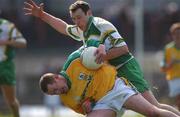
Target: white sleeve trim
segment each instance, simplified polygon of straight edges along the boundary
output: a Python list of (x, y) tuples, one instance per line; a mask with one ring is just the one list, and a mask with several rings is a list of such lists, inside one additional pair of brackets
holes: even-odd
[(116, 47), (120, 47), (128, 45), (125, 43), (127, 42), (122, 42), (117, 45), (114, 46)]

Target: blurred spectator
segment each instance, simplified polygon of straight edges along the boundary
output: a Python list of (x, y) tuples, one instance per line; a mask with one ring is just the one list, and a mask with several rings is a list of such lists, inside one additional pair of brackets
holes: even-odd
[(59, 96), (55, 95), (48, 95), (44, 94), (44, 100), (43, 98), (44, 104), (45, 106), (49, 108), (51, 112), (51, 116), (54, 117), (55, 117), (55, 114), (56, 112), (59, 108), (61, 104), (60, 105), (60, 100)]
[(164, 54), (164, 58), (161, 65), (162, 71), (166, 73), (166, 78), (168, 82), (169, 88), (169, 96), (173, 98), (175, 98), (175, 102), (179, 110), (180, 110), (180, 22), (176, 23), (175, 23), (171, 26), (170, 30), (173, 40), (172, 42), (168, 43), (165, 47)]

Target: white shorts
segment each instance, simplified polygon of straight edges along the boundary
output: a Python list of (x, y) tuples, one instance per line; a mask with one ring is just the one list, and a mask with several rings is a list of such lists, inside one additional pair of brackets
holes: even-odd
[(104, 109), (109, 109), (115, 111), (117, 113), (122, 113), (120, 112), (125, 110), (122, 107), (126, 100), (133, 95), (137, 94), (138, 92), (131, 87), (126, 85), (125, 84), (123, 80), (119, 78), (117, 78), (115, 82), (115, 84), (112, 90), (108, 92), (108, 94), (101, 98), (96, 104), (93, 109), (93, 110)]
[(180, 78), (176, 78), (172, 80), (170, 80), (168, 81), (169, 89), (169, 95), (170, 97), (174, 97), (180, 94)]

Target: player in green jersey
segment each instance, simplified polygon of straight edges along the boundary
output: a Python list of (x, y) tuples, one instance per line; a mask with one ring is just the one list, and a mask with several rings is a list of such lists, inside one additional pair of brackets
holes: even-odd
[(16, 97), (15, 84), (16, 84), (15, 75), (15, 68), (14, 64), (13, 59), (15, 55), (15, 48), (25, 48), (26, 46), (26, 41), (22, 35), (15, 26), (14, 24), (7, 20), (3, 19), (0, 18), (0, 86), (3, 94), (6, 99), (7, 103), (11, 109), (13, 113), (14, 117), (19, 117), (19, 103)]
[(74, 3), (69, 7), (70, 15), (75, 25), (70, 25), (61, 19), (55, 17), (49, 14), (43, 10), (43, 4), (38, 5), (34, 2), (31, 0), (28, 1), (30, 2), (25, 2), (25, 8), (24, 6), (25, 14), (26, 15), (31, 15), (39, 18), (50, 25), (51, 26), (61, 33), (65, 35), (67, 35), (78, 41), (82, 41), (84, 46), (94, 46), (98, 47), (98, 49), (96, 53), (97, 59), (96, 58), (97, 63), (104, 62), (102, 61), (107, 61), (112, 65), (116, 67), (118, 72), (118, 76), (122, 76), (127, 78), (127, 79), (133, 83), (144, 98), (157, 107), (169, 110), (179, 115), (180, 115), (178, 111), (172, 107), (168, 105), (158, 103), (151, 91), (150, 92), (148, 84), (145, 80), (141, 69), (139, 65), (135, 59), (129, 51), (127, 46), (124, 40), (118, 32), (116, 28), (109, 22), (108, 21), (98, 17), (93, 17), (91, 9), (88, 3), (83, 1), (77, 1)]

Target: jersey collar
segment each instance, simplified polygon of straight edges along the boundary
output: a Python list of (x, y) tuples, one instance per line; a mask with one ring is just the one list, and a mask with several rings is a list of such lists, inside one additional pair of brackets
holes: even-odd
[(85, 31), (84, 30), (84, 35), (85, 37), (88, 33), (88, 29), (89, 30), (93, 20), (93, 16), (90, 16), (88, 20), (87, 27)]

